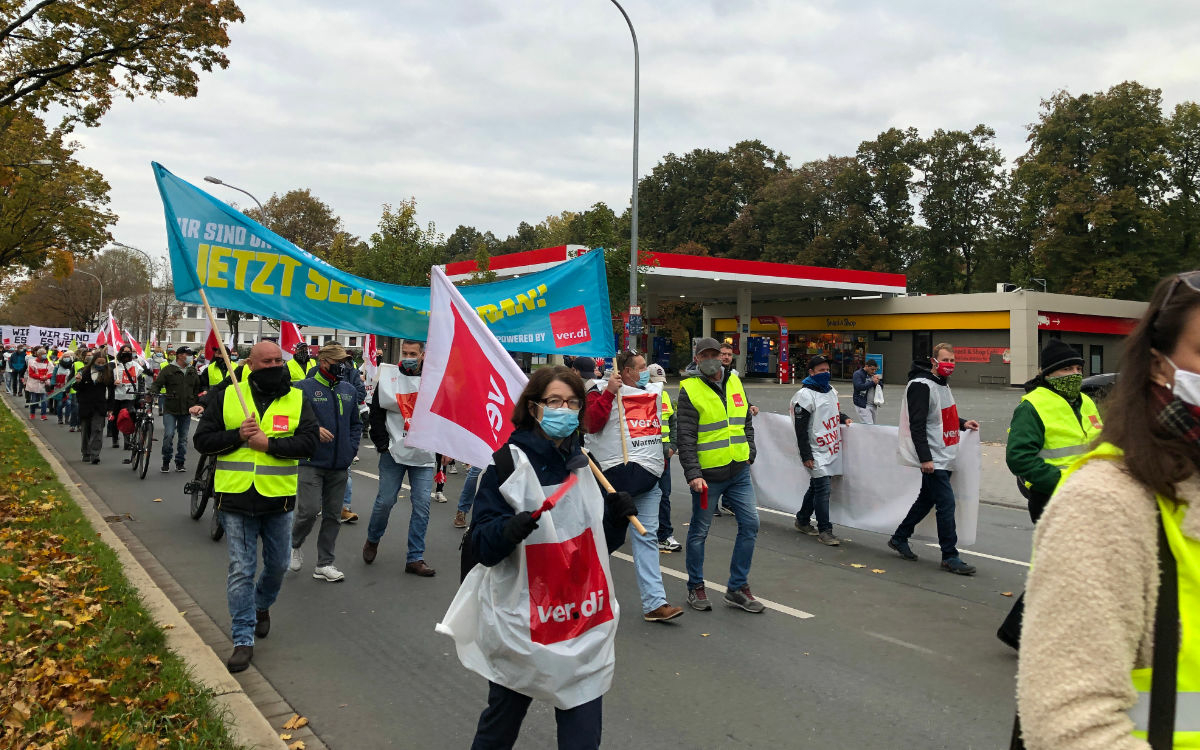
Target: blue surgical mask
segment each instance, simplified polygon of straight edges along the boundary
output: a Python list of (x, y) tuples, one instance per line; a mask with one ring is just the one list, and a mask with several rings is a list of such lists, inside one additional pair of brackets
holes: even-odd
[(831, 378), (831, 374), (828, 370), (824, 372), (816, 373), (809, 376), (815, 383), (820, 386), (825, 387), (830, 385)]
[(650, 373), (648, 369), (640, 371), (637, 385), (641, 388), (645, 388), (649, 382)]
[(554, 409), (543, 406), (543, 414), (539, 423), (543, 432), (550, 438), (559, 439), (567, 437), (577, 430), (579, 421), (579, 412), (566, 407)]
[(418, 365), (418, 359), (412, 358), (406, 358), (401, 360), (400, 365), (406, 370), (413, 371), (417, 369)]

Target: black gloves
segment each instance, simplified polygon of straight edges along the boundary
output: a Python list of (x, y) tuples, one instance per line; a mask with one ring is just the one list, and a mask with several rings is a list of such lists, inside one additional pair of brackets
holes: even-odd
[(506, 521), (502, 533), (504, 539), (515, 546), (525, 540), (538, 526), (537, 521), (533, 519), (529, 511), (522, 511)]
[(630, 493), (622, 491), (607, 494), (605, 498), (608, 509), (613, 514), (623, 519), (629, 516), (637, 516), (637, 511), (636, 506)]

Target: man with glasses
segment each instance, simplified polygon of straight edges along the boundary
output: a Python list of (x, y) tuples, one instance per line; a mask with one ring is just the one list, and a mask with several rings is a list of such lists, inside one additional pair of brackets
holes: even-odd
[(888, 542), (888, 546), (906, 560), (914, 561), (919, 558), (907, 542), (918, 524), (935, 508), (943, 570), (961, 575), (974, 575), (976, 568), (962, 561), (956, 548), (955, 496), (950, 482), (962, 430), (979, 430), (978, 421), (960, 419), (948, 381), (955, 368), (954, 348), (946, 342), (935, 345), (931, 360), (914, 359), (901, 409), (899, 429), (899, 451), (901, 463), (920, 468), (922, 475), (921, 489), (909, 512)]
[(643, 356), (632, 351), (625, 351), (617, 356), (613, 374), (605, 386), (595, 380), (587, 394), (587, 409), (584, 420), (585, 444), (616, 491), (631, 494), (646, 532), (633, 534), (632, 548), (644, 619), (649, 622), (663, 622), (680, 616), (684, 610), (667, 602), (661, 575), (657, 537), (659, 505), (663, 494), (657, 485), (665, 467), (663, 456), (661, 418), (661, 384), (647, 388), (650, 374)]

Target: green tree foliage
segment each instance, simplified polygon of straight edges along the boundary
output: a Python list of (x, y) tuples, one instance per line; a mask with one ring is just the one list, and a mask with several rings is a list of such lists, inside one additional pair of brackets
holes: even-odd
[(354, 259), (353, 273), (363, 277), (388, 283), (428, 287), (430, 268), (439, 262), (444, 246), (444, 237), (438, 233), (432, 221), (422, 229), (416, 218), (416, 200), (401, 201), (395, 208), (385, 203), (378, 228)]
[(113, 0), (0, 0), (0, 46), (5, 50), (0, 59), (0, 108), (22, 106), (43, 112), (59, 106), (68, 112), (66, 119), (93, 126), (110, 107), (115, 93), (127, 96), (169, 94), (188, 98), (197, 94), (198, 72), (229, 65), (223, 51), (229, 44), (227, 25), (244, 19), (234, 0), (156, 0), (152, 2), (120, 2)]
[(882, 133), (873, 141), (863, 141), (857, 149), (858, 160), (871, 176), (873, 193), (868, 212), (883, 243), (882, 256), (876, 259), (869, 270), (900, 272), (913, 260), (915, 254), (912, 245), (913, 206), (910, 198), (914, 167), (921, 153), (921, 142), (915, 127), (904, 130), (893, 128)]
[(338, 267), (345, 268), (351, 263), (358, 240), (345, 232), (341, 218), (335, 214), (331, 207), (312, 193), (308, 188), (291, 190), (281, 196), (274, 193), (264, 204), (267, 214), (265, 222), (261, 212), (257, 207), (245, 209), (246, 215), (264, 225), (301, 248)]
[(1175, 264), (1168, 264), (1164, 271), (1191, 269), (1200, 267), (1200, 104), (1185, 102), (1176, 106), (1168, 126), (1170, 132), (1167, 147), (1169, 164), (1168, 181), (1169, 196), (1164, 209), (1167, 228), (1165, 239), (1169, 255)]

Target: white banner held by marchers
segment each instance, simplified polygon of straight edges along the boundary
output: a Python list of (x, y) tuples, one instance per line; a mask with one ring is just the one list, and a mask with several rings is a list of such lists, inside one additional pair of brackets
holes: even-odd
[(447, 279), (440, 267), (431, 268), (430, 322), (419, 393), (406, 444), (452, 457), (473, 466), (487, 466), (492, 463), (492, 455), (507, 439), (513, 428), (511, 417), (514, 405), (529, 380), (473, 308)]
[[(832, 477), (830, 517), (833, 524), (889, 535), (893, 533), (917, 498), (922, 482), (919, 468), (900, 465), (895, 458), (899, 430), (894, 426), (853, 424), (842, 426), (842, 477)], [(758, 505), (794, 514), (799, 511), (810, 479), (800, 457), (792, 418), (764, 412), (753, 419), (757, 454), (751, 472)], [(955, 518), (959, 545), (970, 546), (976, 542), (981, 464), (981, 448), (978, 431), (963, 431), (951, 480), (956, 499)], [(937, 542), (935, 514), (932, 510), (916, 528), (914, 538)]]

